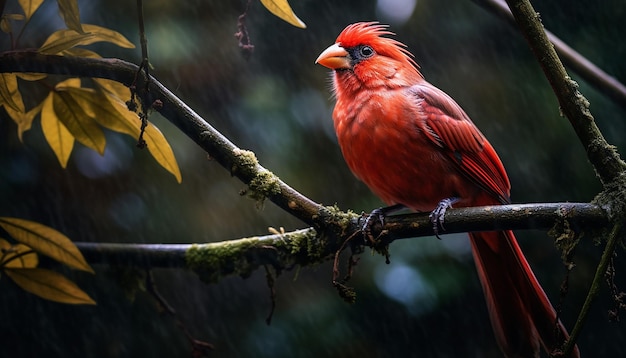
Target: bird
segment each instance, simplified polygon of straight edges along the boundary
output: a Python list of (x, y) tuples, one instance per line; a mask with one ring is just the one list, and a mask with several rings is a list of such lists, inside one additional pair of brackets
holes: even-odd
[[(420, 212), (430, 212), (435, 228), (442, 226), (446, 208), (510, 204), (510, 182), (504, 167), (495, 150), (462, 108), (445, 92), (426, 81), (407, 46), (393, 38), (389, 26), (375, 22), (359, 22), (347, 26), (338, 36), (335, 42), (320, 54), (315, 62), (332, 70), (332, 91), (336, 101), (332, 116), (339, 145), (345, 161), (355, 176), (366, 184), (370, 190), (390, 207), (404, 207)], [(473, 256), (497, 343), (505, 357), (539, 357), (542, 347), (547, 353), (557, 352), (568, 338), (568, 333), (534, 274), (512, 231), (469, 232)], [(571, 356), (578, 357), (580, 353), (576, 346)]]

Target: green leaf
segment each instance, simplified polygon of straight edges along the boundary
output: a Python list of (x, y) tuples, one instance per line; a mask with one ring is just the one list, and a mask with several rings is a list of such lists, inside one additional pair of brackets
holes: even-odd
[(0, 238), (0, 248), (4, 254), (0, 258), (0, 266), (7, 268), (35, 268), (38, 264), (38, 255), (28, 246), (21, 244), (12, 245), (12, 244), (5, 240)]
[(56, 272), (44, 269), (34, 268), (26, 268), (22, 269), (5, 269), (4, 272), (10, 278), (19, 286), (26, 291), (45, 299), (57, 302), (69, 304), (86, 304), (95, 305), (96, 303), (83, 291), (74, 283), (62, 275)]
[(66, 168), (68, 160), (74, 145), (74, 138), (72, 135), (58, 118), (53, 105), (54, 92), (51, 92), (43, 102), (41, 114), (41, 123), (44, 136), (56, 155), (63, 169)]
[(43, 2), (45, 0), (19, 0), (19, 3), (23, 10), (27, 20), (30, 19), (33, 14), (40, 6)]
[(57, 0), (58, 5), (61, 16), (65, 23), (68, 28), (77, 32), (81, 34), (85, 33), (80, 22), (80, 18), (78, 4), (78, 0)]
[(94, 120), (93, 118), (95, 114), (92, 112), (87, 112), (90, 108), (83, 98), (78, 94), (86, 92), (93, 92), (92, 89), (79, 88), (67, 81), (63, 81), (56, 86), (53, 98), (53, 105), (56, 115), (74, 137), (78, 141), (84, 145), (95, 150), (102, 155), (106, 145), (106, 139), (102, 130)]
[(17, 218), (0, 217), (0, 225), (13, 239), (30, 247), (37, 252), (53, 259), (70, 267), (87, 272), (94, 273), (93, 269), (88, 265), (83, 256), (71, 240), (61, 233), (47, 226), (35, 222)]
[(306, 26), (295, 14), (291, 8), (287, 0), (261, 0), (261, 2), (265, 8), (267, 8), (271, 13), (294, 26), (301, 28), (306, 28)]

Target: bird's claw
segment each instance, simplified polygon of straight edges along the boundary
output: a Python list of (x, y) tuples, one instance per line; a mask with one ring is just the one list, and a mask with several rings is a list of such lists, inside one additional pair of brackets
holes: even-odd
[(364, 218), (363, 223), (361, 226), (361, 230), (363, 233), (366, 239), (371, 238), (372, 228), (376, 223), (377, 221), (380, 223), (381, 227), (384, 226), (385, 212), (384, 214), (383, 208), (378, 208), (371, 211), (369, 215), (366, 216), (364, 212), (359, 222)]
[(458, 202), (459, 198), (447, 198), (440, 201), (434, 210), (430, 213), (429, 218), (433, 226), (433, 231), (437, 239), (441, 239), (439, 235), (439, 229), (446, 231), (443, 225), (445, 220), (445, 214), (448, 208), (452, 208), (452, 204)]
[(405, 208), (402, 204), (396, 204), (386, 207), (382, 207), (372, 210), (369, 215), (363, 214), (361, 218), (359, 219), (359, 223), (364, 219), (363, 223), (360, 228), (364, 235), (365, 239), (372, 242), (375, 241), (372, 234), (372, 229), (377, 222), (380, 223), (380, 228), (384, 227), (385, 223), (385, 219), (387, 215), (402, 209)]

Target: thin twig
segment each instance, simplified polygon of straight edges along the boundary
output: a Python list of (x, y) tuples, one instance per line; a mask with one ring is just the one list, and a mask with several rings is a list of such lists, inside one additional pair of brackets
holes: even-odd
[(545, 31), (538, 15), (528, 0), (507, 0), (510, 9), (523, 34), (542, 68), (556, 95), (562, 112), (569, 120), (586, 151), (589, 159), (601, 181), (605, 186), (617, 179), (626, 171), (626, 164), (621, 159), (615, 148), (607, 143), (597, 126), (589, 109), (589, 103), (586, 99), (578, 90), (578, 84), (571, 79), (567, 73)]
[(199, 357), (208, 356), (208, 352), (214, 349), (214, 346), (210, 343), (199, 340), (193, 337), (186, 325), (182, 322), (178, 316), (176, 311), (159, 292), (156, 286), (151, 270), (147, 270), (146, 283), (146, 289), (148, 293), (152, 295), (152, 296), (163, 310), (165, 312), (173, 318), (177, 326), (187, 338), (192, 346), (192, 357)]
[(266, 273), (266, 280), (268, 287), (270, 291), (270, 300), (271, 302), (270, 307), (270, 311), (266, 319), (266, 323), (269, 327), (275, 311), (276, 305), (276, 297), (275, 282), (275, 278), (271, 271), (270, 266), (264, 265)]
[[(585, 57), (548, 30), (546, 30), (547, 37), (554, 46), (556, 50), (566, 67), (570, 68), (573, 72), (577, 73), (580, 77), (613, 100), (617, 104), (626, 109), (626, 87), (620, 81), (608, 74)], [(492, 13), (504, 19), (511, 25), (516, 25), (514, 18), (504, 0), (472, 0), (476, 3), (488, 10)]]
[(237, 22), (237, 31), (234, 35), (238, 42), (238, 46), (242, 51), (244, 58), (249, 59), (253, 52), (255, 47), (252, 43), (249, 35), (247, 27), (245, 22), (250, 6), (252, 0), (248, 0), (244, 12), (238, 17)]
[(611, 259), (614, 254), (615, 247), (622, 234), (622, 226), (621, 223), (614, 226), (609, 235), (608, 241), (597, 268), (586, 298), (578, 317), (572, 330), (569, 338), (564, 347), (563, 352), (563, 357), (569, 357), (573, 351), (577, 340), (588, 315), (592, 304), (599, 292), (600, 286), (606, 272)]
[[(138, 114), (141, 121), (140, 131), (138, 139), (137, 147), (144, 149), (147, 145), (143, 137), (147, 126), (148, 126), (149, 107), (148, 103), (151, 102), (149, 96), (150, 86), (149, 61), (147, 36), (145, 30), (143, 8), (143, 0), (137, 0), (138, 21), (142, 59), (138, 71), (139, 72), (143, 70), (147, 80), (145, 83), (144, 88), (141, 89), (143, 94), (141, 97), (141, 110)], [(136, 83), (131, 88), (137, 89)], [(132, 96), (134, 97), (135, 93), (133, 90)]]
[(616, 272), (614, 262), (616, 254), (610, 260), (605, 276), (606, 282), (610, 290), (611, 294), (611, 298), (613, 302), (613, 308), (609, 310), (608, 315), (609, 321), (614, 322), (620, 322), (620, 312), (626, 309), (626, 303), (623, 301), (626, 297), (626, 292), (621, 292), (615, 282), (615, 278)]

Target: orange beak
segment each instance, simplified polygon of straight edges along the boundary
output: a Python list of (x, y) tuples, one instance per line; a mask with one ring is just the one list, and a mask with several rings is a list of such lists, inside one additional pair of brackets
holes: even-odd
[(347, 51), (337, 43), (335, 43), (322, 52), (316, 60), (315, 62), (324, 66), (331, 69), (347, 69), (351, 67), (349, 55)]

